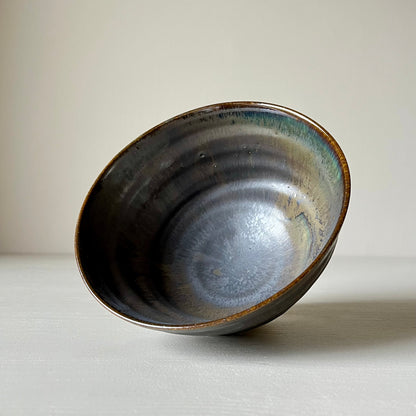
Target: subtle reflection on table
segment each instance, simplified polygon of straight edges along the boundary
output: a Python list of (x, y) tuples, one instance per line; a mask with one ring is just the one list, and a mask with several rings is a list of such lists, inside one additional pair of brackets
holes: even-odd
[(109, 415), (131, 414), (150, 415), (274, 415), (278, 414), (315, 415), (416, 415), (416, 259), (340, 258), (335, 255), (328, 267), (304, 298), (285, 314), (268, 324), (240, 335), (216, 337), (195, 337), (169, 334), (138, 327), (113, 316), (93, 299), (83, 284), (72, 256), (0, 256), (0, 415), (92, 414)]

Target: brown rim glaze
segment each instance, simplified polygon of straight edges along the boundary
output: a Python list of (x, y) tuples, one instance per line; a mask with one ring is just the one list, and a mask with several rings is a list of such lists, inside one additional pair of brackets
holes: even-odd
[[(266, 306), (277, 299), (304, 278), (322, 259), (335, 241), (343, 224), (349, 204), (350, 196), (351, 182), (349, 168), (344, 154), (337, 142), (323, 127), (313, 120), (301, 113), (286, 107), (269, 103), (250, 101), (237, 101), (215, 104), (201, 107), (188, 111), (164, 121), (141, 135), (122, 149), (105, 167), (94, 182), (87, 194), (85, 198), (78, 218), (75, 235), (75, 255), (79, 271), (85, 284), (91, 293), (101, 305), (117, 316), (132, 323), (145, 327), (162, 330), (195, 330), (208, 327), (212, 327), (236, 320)], [(326, 141), (335, 154), (341, 167), (344, 187), (343, 200), (342, 208), (335, 227), (325, 246), (309, 266), (295, 279), (290, 284), (263, 301), (253, 306), (235, 314), (219, 319), (201, 323), (180, 325), (168, 325), (158, 324), (137, 320), (129, 317), (117, 311), (101, 299), (91, 286), (88, 281), (85, 275), (81, 264), (79, 252), (79, 231), (81, 218), (83, 214), (86, 203), (89, 198), (92, 191), (98, 182), (114, 163), (118, 159), (134, 144), (146, 136), (155, 132), (159, 129), (175, 120), (183, 118), (202, 111), (214, 111), (223, 109), (238, 108), (244, 107), (263, 108), (282, 112), (305, 122), (319, 133), (320, 137)]]

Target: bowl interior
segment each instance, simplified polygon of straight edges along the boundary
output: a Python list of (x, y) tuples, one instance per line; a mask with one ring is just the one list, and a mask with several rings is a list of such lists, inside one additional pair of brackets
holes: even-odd
[(334, 230), (342, 209), (344, 189), (341, 167), (337, 154), (318, 128), (304, 118), (281, 109), (247, 106), (213, 108), (192, 112), (172, 120), (151, 131), (122, 151), (104, 171), (91, 190), (80, 217), (77, 236), (78, 259), (86, 281), (97, 297), (117, 312), (138, 321), (162, 325), (186, 325), (220, 319), (249, 308), (263, 301), (288, 285), (308, 267), (323, 249)]

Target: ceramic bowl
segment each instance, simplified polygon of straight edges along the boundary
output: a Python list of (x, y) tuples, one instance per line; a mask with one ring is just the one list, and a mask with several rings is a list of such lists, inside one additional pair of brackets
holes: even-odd
[(197, 109), (175, 117), (151, 129), (121, 151), (107, 166), (93, 185), (83, 205), (77, 226), (75, 249), (80, 272), (92, 294), (109, 310), (128, 321), (150, 328), (184, 334), (227, 334), (246, 330), (271, 320), (284, 312), (301, 298), (323, 271), (333, 252), (348, 206), (350, 191), (350, 178), (346, 160), (339, 146), (326, 130), (302, 114), (281, 106), (254, 102), (231, 102)]

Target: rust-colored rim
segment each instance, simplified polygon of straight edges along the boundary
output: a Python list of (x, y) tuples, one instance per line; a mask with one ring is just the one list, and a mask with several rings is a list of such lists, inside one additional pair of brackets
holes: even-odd
[[(78, 218), (75, 235), (75, 255), (79, 271), (87, 288), (100, 304), (117, 316), (132, 323), (145, 327), (161, 330), (181, 331), (194, 330), (219, 326), (236, 320), (266, 306), (277, 299), (304, 278), (322, 259), (335, 241), (344, 222), (348, 207), (350, 198), (351, 182), (349, 168), (344, 154), (336, 140), (319, 124), (305, 115), (287, 107), (269, 103), (252, 101), (235, 101), (209, 105), (188, 111), (164, 121), (141, 135), (121, 150), (104, 168), (92, 185), (85, 198)], [(246, 107), (268, 109), (278, 111), (296, 118), (305, 122), (316, 131), (335, 153), (341, 168), (343, 179), (344, 188), (342, 208), (335, 227), (325, 246), (309, 266), (295, 279), (285, 287), (260, 303), (235, 314), (215, 320), (193, 324), (173, 325), (158, 324), (134, 319), (118, 311), (101, 299), (92, 287), (87, 279), (82, 267), (79, 250), (79, 228), (84, 209), (92, 191), (103, 176), (118, 159), (135, 143), (152, 133), (176, 120), (201, 112), (211, 112), (226, 109), (248, 108)]]

